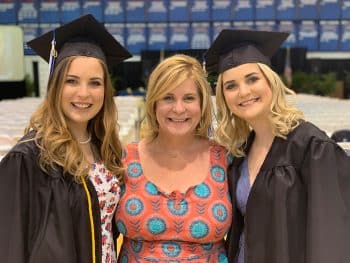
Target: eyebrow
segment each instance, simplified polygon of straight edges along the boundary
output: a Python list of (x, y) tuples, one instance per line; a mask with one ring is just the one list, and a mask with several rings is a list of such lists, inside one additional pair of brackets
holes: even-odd
[[(246, 79), (254, 75), (256, 75), (259, 73), (257, 72), (252, 72), (244, 76), (245, 80)], [(225, 82), (224, 81), (223, 86), (230, 84), (233, 84), (237, 81), (233, 80), (229, 80)]]
[[(195, 92), (193, 93), (188, 93), (182, 95), (184, 96), (193, 95), (197, 95), (199, 94)], [(175, 94), (170, 92), (168, 93), (166, 93), (165, 96), (170, 96), (168, 95), (174, 96)]]
[[(66, 77), (79, 78), (81, 78), (79, 76), (72, 74), (67, 74)], [(94, 77), (90, 78), (90, 80), (99, 80), (103, 81), (103, 77)]]

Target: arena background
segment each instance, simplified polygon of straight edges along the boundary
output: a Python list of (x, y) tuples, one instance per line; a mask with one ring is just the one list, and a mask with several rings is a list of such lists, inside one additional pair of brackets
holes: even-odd
[[(85, 13), (91, 13), (133, 54), (133, 58), (111, 69), (116, 92), (115, 97), (119, 112), (120, 134), (124, 143), (138, 139), (138, 133), (143, 114), (143, 99), (148, 76), (153, 67), (163, 58), (174, 53), (184, 53), (192, 55), (203, 61), (205, 51), (222, 28), (234, 28), (285, 31), (291, 34), (277, 54), (272, 59), (273, 67), (297, 93), (296, 97), (290, 99), (303, 110), (308, 120), (312, 121), (331, 136), (341, 129), (345, 131), (343, 137), (339, 137), (339, 142), (344, 148), (349, 149), (350, 111), (350, 16), (350, 0), (339, 1), (329, 0), (320, 1), (312, 0), (253, 0), (249, 1), (229, 0), (164, 0), (76, 1), (28, 1), (11, 1), (1, 0), (0, 6), (0, 159), (12, 147), (21, 136), (30, 115), (45, 96), (48, 65), (27, 46), (26, 42)], [(211, 83), (215, 86), (215, 76)]]

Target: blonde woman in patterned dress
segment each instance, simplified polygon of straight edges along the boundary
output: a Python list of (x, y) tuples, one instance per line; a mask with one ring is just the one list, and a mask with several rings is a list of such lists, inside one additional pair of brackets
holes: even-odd
[(124, 158), (124, 164), (127, 172), (116, 214), (116, 222), (119, 232), (123, 234), (124, 240), (118, 262), (191, 262), (202, 263), (206, 262), (219, 263), (227, 262), (226, 251), (224, 247), (224, 237), (231, 223), (232, 211), (228, 191), (226, 169), (229, 163), (226, 150), (208, 138), (212, 117), (212, 109), (210, 89), (205, 73), (196, 59), (185, 55), (175, 55), (162, 61), (150, 75), (146, 98), (146, 120), (143, 130), (143, 138), (140, 142), (127, 145)]
[(32, 41), (28, 44), (43, 58), (52, 62), (54, 57), (49, 58), (51, 39), (57, 43), (51, 48), (59, 53), (55, 60), (49, 80), (47, 95), (42, 104), (32, 116), (25, 136), (0, 162), (0, 173), (2, 182), (0, 186), (0, 206), (2, 213), (0, 221), (2, 225), (0, 237), (0, 254), (1, 262), (32, 263), (110, 263), (117, 262), (113, 238), (111, 221), (119, 198), (120, 186), (123, 180), (122, 149), (117, 130), (116, 106), (114, 102), (112, 85), (107, 69), (107, 62), (119, 62), (128, 57), (129, 53), (107, 32), (103, 26), (90, 15), (86, 15)]

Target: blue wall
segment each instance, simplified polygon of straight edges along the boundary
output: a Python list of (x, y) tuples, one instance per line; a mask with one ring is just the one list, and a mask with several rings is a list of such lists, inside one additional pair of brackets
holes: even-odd
[[(305, 47), (310, 51), (350, 51), (350, 1), (314, 0), (315, 4), (309, 4), (313, 1), (293, 0), (246, 0), (242, 1), (236, 0), (136, 0), (73, 1), (52, 1), (48, 0), (34, 1), (25, 1), (0, 1), (0, 24), (18, 24), (24, 29), (24, 40), (27, 41), (43, 33), (86, 13), (91, 13), (109, 29), (116, 38), (134, 54), (140, 54), (141, 50), (176, 49), (203, 49), (207, 48), (220, 30), (229, 27), (265, 30), (280, 30), (292, 33), (284, 45), (292, 47)], [(31, 50), (24, 44), (25, 54), (32, 54)]]

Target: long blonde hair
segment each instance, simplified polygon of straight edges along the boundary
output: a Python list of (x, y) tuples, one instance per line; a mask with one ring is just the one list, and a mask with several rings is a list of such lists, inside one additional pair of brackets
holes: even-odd
[[(58, 64), (49, 80), (47, 95), (45, 99), (36, 111), (32, 115), (28, 126), (25, 131), (27, 133), (33, 130), (37, 133), (35, 139), (40, 151), (40, 157), (39, 161), (41, 168), (47, 172), (56, 167), (57, 165), (63, 168), (65, 174), (69, 174), (73, 176), (77, 182), (80, 182), (82, 177), (87, 176), (90, 169), (90, 166), (68, 128), (61, 106), (61, 99), (62, 89), (70, 66), (75, 57), (67, 57)], [(104, 72), (104, 83), (105, 89), (104, 102), (101, 110), (88, 124), (88, 130), (92, 136), (92, 141), (99, 157), (109, 171), (116, 176), (122, 183), (124, 170), (121, 163), (122, 153), (122, 146), (119, 138), (118, 131), (119, 127), (117, 123), (117, 111), (113, 96), (113, 89), (107, 67), (101, 60), (101, 64)]]
[(152, 140), (158, 135), (159, 129), (155, 111), (156, 109), (156, 102), (159, 100), (172, 89), (183, 83), (186, 79), (191, 78), (195, 81), (201, 100), (201, 119), (196, 131), (198, 136), (207, 138), (212, 121), (212, 110), (213, 108), (211, 98), (211, 90), (206, 78), (206, 74), (199, 62), (199, 61), (192, 57), (182, 54), (178, 54), (167, 58), (157, 65), (157, 66), (152, 72), (148, 81), (146, 100), (145, 105), (146, 117), (142, 124), (142, 129), (141, 133), (142, 137), (147, 139)]
[[(278, 137), (285, 138), (294, 129), (298, 126), (304, 117), (302, 112), (287, 101), (286, 95), (295, 95), (295, 92), (286, 87), (278, 75), (268, 66), (261, 63), (256, 63), (268, 82), (272, 92), (272, 101), (270, 109), (270, 122), (274, 135)], [(215, 131), (216, 139), (230, 151), (234, 156), (243, 156), (245, 155), (241, 147), (247, 140), (251, 129), (246, 121), (231, 113), (223, 95), (222, 73), (218, 78), (216, 89), (217, 119), (218, 124)]]

